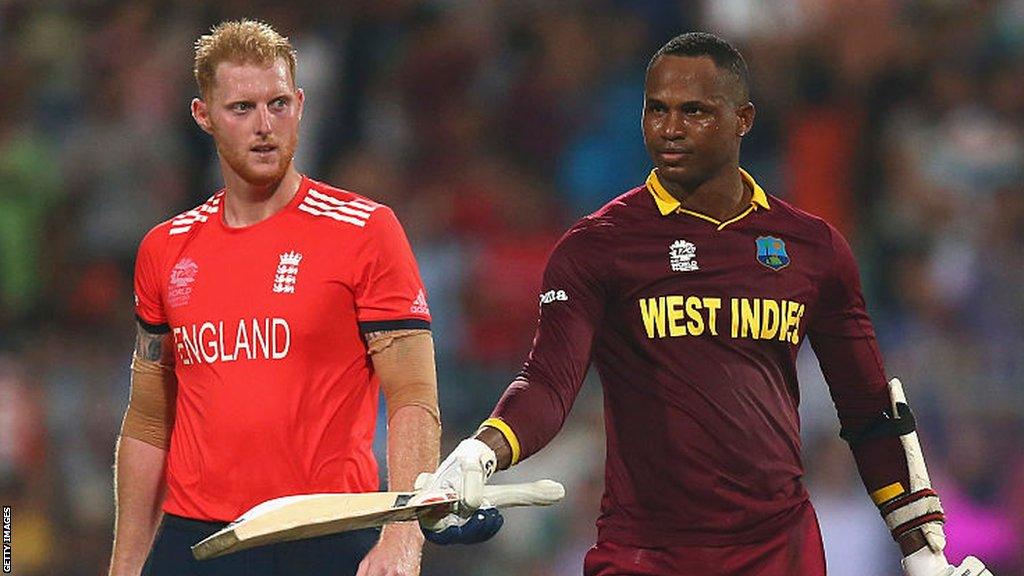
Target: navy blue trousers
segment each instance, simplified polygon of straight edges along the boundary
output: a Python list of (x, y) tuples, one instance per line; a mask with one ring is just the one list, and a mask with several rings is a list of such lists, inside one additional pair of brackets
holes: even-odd
[(165, 514), (141, 576), (354, 576), (361, 561), (378, 540), (379, 529), (368, 529), (258, 547), (203, 561), (195, 561), (190, 549), (192, 545), (224, 527), (225, 523), (199, 521)]

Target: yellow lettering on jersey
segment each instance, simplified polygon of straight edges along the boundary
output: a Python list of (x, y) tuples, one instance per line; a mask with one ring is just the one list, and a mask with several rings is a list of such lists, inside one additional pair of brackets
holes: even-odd
[(721, 298), (713, 297), (705, 297), (701, 299), (703, 305), (708, 311), (708, 327), (711, 335), (718, 336), (717, 325), (717, 312), (721, 307)]
[(687, 336), (686, 326), (681, 321), (685, 319), (686, 315), (684, 308), (685, 298), (682, 296), (673, 295), (665, 298), (668, 310), (667, 314), (669, 322), (669, 335), (672, 337)]
[(639, 301), (643, 322), (647, 332), (648, 338), (654, 338), (657, 331), (657, 338), (662, 338), (666, 336), (665, 325), (665, 319), (666, 307), (664, 301), (664, 297), (646, 298)]
[[(638, 301), (645, 330), (649, 339), (657, 338), (710, 335), (718, 336), (718, 312), (724, 308), (720, 297), (669, 295), (649, 298), (642, 298)], [(728, 309), (731, 337), (759, 340), (774, 340), (798, 344), (800, 339), (800, 322), (805, 309), (804, 305), (796, 301), (739, 297), (729, 299)], [(251, 346), (255, 349), (255, 341)]]
[(795, 336), (798, 340), (798, 329), (799, 319), (798, 315), (800, 311), (801, 304), (797, 302), (784, 300), (782, 310), (782, 326), (779, 332), (779, 341), (792, 341)]
[(788, 314), (791, 304), (796, 305), (788, 300), (782, 300), (780, 303), (780, 324), (778, 332), (778, 340), (783, 341), (787, 341), (789, 338), (790, 323)]
[(791, 309), (797, 307), (797, 311), (794, 318), (793, 325), (793, 329), (790, 341), (794, 345), (799, 343), (799, 325), (805, 310), (805, 305), (800, 303), (798, 307), (793, 303), (795, 305), (791, 305)]
[(780, 320), (780, 305), (778, 301), (769, 299), (761, 299), (762, 311), (762, 322), (760, 332), (760, 339), (773, 339), (779, 330)]
[(741, 337), (757, 339), (760, 338), (761, 310), (760, 303), (760, 299), (754, 299), (740, 298), (741, 318)]
[(703, 334), (705, 329), (704, 323), (704, 319), (700, 311), (702, 304), (702, 298), (694, 296), (689, 296), (686, 300), (686, 314), (689, 319), (686, 326), (690, 335), (699, 336)]
[(731, 335), (732, 338), (739, 338), (740, 317), (739, 308), (739, 299), (735, 298), (730, 299)]

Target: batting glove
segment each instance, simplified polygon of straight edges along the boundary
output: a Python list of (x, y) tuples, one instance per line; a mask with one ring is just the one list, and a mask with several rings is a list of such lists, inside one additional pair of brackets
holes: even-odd
[(454, 514), (447, 515), (429, 529), (421, 524), (421, 528), (426, 539), (432, 543), (441, 545), (462, 544), (474, 544), (486, 541), (495, 535), (501, 528), (504, 520), (500, 511), (494, 507), (489, 507), (485, 501), (485, 505), (478, 509), (467, 519)]
[[(430, 492), (436, 491), (454, 492), (459, 495), (460, 501), (457, 513), (463, 518), (469, 518), (471, 514), (483, 505), (483, 486), (496, 469), (496, 456), (494, 451), (480, 440), (469, 438), (461, 442), (440, 465), (434, 473), (427, 478), (422, 477), (418, 479), (417, 491)], [(448, 527), (437, 522), (436, 526), (425, 526), (429, 529), (442, 530)]]

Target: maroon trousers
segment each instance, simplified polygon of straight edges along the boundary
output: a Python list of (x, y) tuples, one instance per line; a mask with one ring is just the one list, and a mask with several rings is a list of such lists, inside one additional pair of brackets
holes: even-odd
[(807, 502), (797, 521), (792, 528), (761, 542), (720, 547), (683, 546), (663, 548), (647, 548), (620, 545), (610, 542), (599, 542), (585, 555), (584, 576), (825, 576), (826, 570), (824, 550), (818, 523), (811, 504)]

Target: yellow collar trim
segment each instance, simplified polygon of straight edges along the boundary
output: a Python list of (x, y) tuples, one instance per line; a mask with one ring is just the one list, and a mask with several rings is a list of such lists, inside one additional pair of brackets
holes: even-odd
[[(681, 203), (668, 192), (659, 181), (656, 170), (651, 171), (646, 181), (646, 187), (653, 197), (661, 215), (666, 216), (677, 211), (681, 211), (709, 221), (717, 225), (724, 225), (720, 221), (699, 213), (681, 208)], [(770, 209), (767, 195), (750, 174), (741, 168), (738, 169), (745, 183), (752, 188), (751, 208), (755, 210), (759, 208)], [(745, 210), (741, 215), (726, 222), (724, 224), (731, 223), (748, 214), (751, 210)]]

